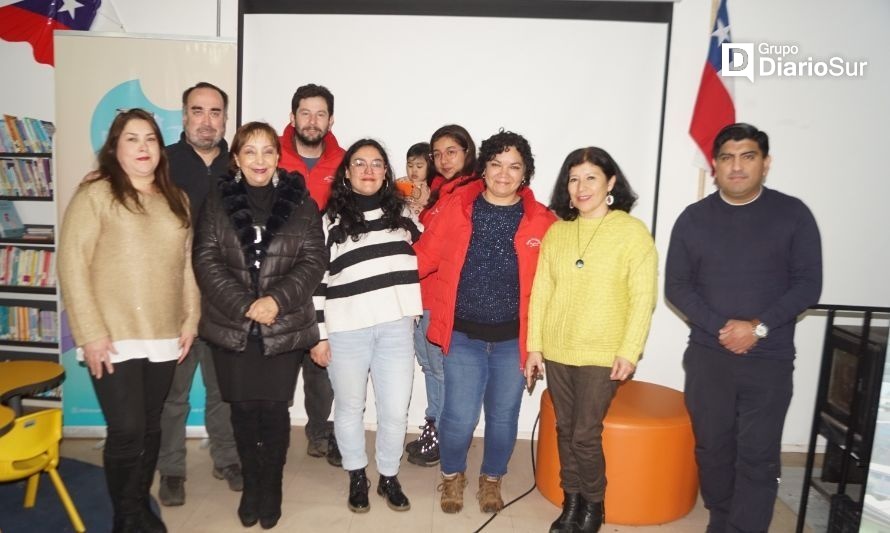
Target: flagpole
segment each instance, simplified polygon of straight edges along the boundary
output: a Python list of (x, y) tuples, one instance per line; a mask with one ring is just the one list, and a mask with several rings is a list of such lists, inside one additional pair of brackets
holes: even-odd
[[(697, 199), (700, 200), (704, 197), (706, 174), (706, 169), (700, 168), (698, 172), (698, 182)], [(711, 0), (711, 12), (709, 29), (713, 28), (715, 23), (719, 6), (720, 0)]]

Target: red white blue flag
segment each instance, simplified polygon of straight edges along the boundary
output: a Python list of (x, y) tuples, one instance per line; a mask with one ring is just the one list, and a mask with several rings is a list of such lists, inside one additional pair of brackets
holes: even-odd
[(710, 165), (712, 158), (712, 145), (717, 134), (724, 126), (735, 123), (735, 109), (729, 84), (733, 78), (721, 76), (721, 43), (731, 42), (730, 29), (727, 6), (727, 0), (720, 0), (711, 35), (707, 59), (702, 74), (689, 132)]
[(53, 30), (90, 30), (102, 0), (24, 0), (15, 3), (4, 2), (0, 3), (0, 38), (13, 42), (29, 42), (32, 46), (36, 61), (49, 65), (54, 65), (53, 48)]

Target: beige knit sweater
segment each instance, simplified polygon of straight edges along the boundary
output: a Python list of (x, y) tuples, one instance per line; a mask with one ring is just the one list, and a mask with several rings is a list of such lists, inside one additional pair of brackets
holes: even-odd
[(133, 213), (114, 201), (108, 180), (97, 180), (81, 186), (70, 202), (64, 215), (58, 251), (58, 277), (71, 331), (77, 346), (108, 336), (114, 341), (133, 339), (144, 340), (177, 338), (183, 333), (196, 333), (200, 312), (200, 297), (191, 264), (192, 229), (183, 227), (161, 194), (141, 194), (145, 213)]

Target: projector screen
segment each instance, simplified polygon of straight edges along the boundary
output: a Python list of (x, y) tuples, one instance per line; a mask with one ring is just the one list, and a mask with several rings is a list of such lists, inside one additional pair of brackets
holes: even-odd
[(467, 128), (477, 144), (502, 128), (522, 134), (531, 143), (537, 169), (531, 185), (539, 201), (547, 205), (560, 165), (569, 152), (582, 146), (599, 146), (612, 153), (640, 198), (632, 213), (654, 230), (667, 61), (672, 4), (663, 2), (499, 1), (458, 2), (447, 6), (423, 6), (421, 2), (295, 2), (242, 0), (239, 6), (239, 123), (262, 119), (281, 132), (288, 121), (292, 95), (298, 86), (313, 82), (328, 87), (335, 96), (333, 132), (344, 148), (362, 137), (373, 137), (385, 145), (396, 175), (405, 176), (405, 153), (411, 144), (428, 140), (435, 129), (454, 122)]

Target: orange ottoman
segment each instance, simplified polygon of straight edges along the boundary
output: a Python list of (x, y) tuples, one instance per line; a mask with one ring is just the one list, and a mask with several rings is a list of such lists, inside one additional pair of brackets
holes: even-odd
[[(629, 525), (649, 525), (666, 523), (684, 516), (691, 510), (697, 500), (698, 482), (691, 422), (685, 407), (682, 392), (652, 383), (630, 381), (619, 386), (604, 422), (603, 445), (606, 462), (607, 487), (605, 497), (606, 523)], [(548, 389), (542, 395), (535, 485), (546, 498), (557, 506), (562, 506), (563, 496), (560, 480), (555, 414)]]

